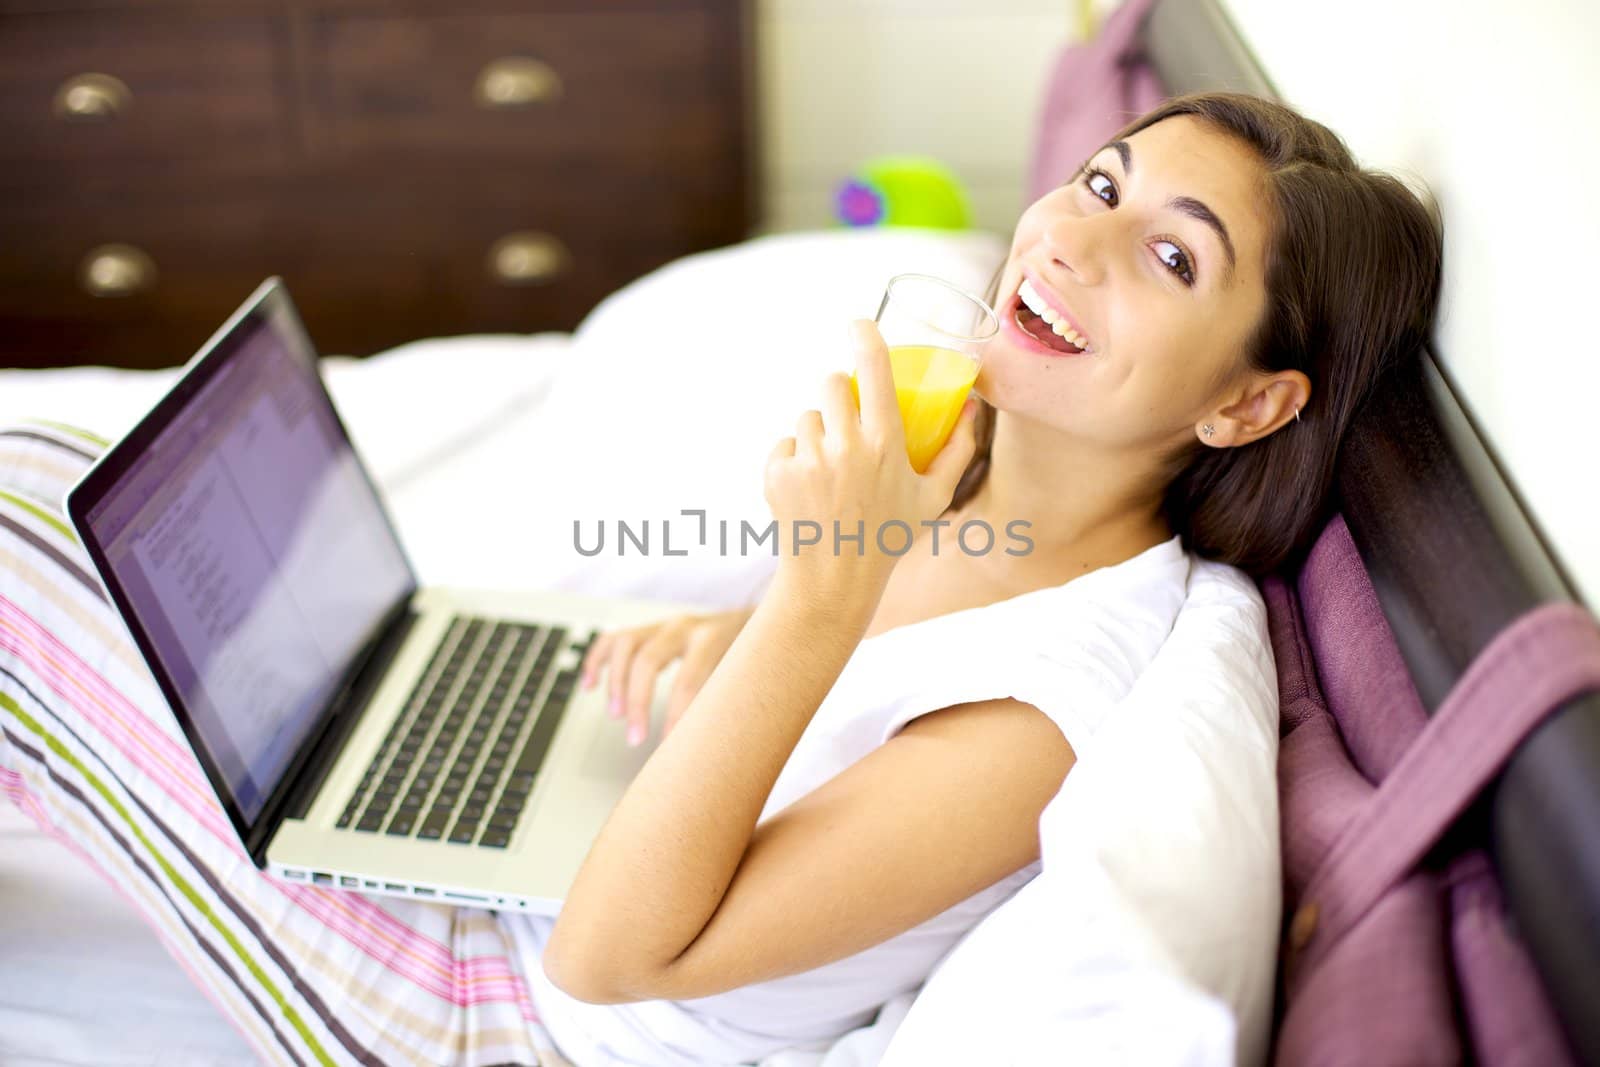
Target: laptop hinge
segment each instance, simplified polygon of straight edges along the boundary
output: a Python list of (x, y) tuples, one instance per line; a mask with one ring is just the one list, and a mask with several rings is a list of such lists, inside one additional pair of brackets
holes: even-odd
[(385, 630), (359, 670), (334, 700), (324, 732), (310, 748), (310, 755), (294, 773), (292, 783), (263, 814), (257, 825), (267, 830), (247, 845), (257, 868), (265, 868), (267, 848), (279, 825), (287, 818), (304, 818), (376, 690), (419, 616), (407, 605)]

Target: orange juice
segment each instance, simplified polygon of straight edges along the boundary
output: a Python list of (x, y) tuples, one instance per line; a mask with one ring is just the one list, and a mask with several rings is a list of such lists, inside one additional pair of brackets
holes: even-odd
[[(922, 474), (953, 431), (978, 370), (978, 364), (971, 356), (948, 349), (925, 345), (891, 346), (889, 354), (898, 403), (904, 426), (909, 460), (914, 470)], [(859, 408), (860, 400), (854, 373), (850, 382)]]

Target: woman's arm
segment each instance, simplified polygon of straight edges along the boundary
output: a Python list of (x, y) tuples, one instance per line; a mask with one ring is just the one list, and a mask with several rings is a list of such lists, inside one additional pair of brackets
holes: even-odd
[[(915, 525), (943, 511), (974, 449), (971, 406), (925, 474), (917, 475), (909, 464), (887, 349), (870, 322), (852, 323), (860, 401), (844, 374), (829, 375), (823, 410), (803, 413), (795, 436), (779, 442), (766, 464), (766, 494), (778, 524), (779, 569), (765, 597), (676, 727), (651, 756), (614, 809), (577, 874), (545, 950), (543, 965), (551, 979), (576, 996), (648, 995), (716, 914), (749, 848), (759, 813), (802, 733), (862, 638), (898, 557), (874, 550), (874, 532), (890, 519)], [(804, 551), (795, 532), (802, 521), (845, 531), (866, 530), (854, 553), (814, 544)]]
[(831, 586), (784, 568), (675, 729), (645, 763), (604, 826), (572, 886), (545, 951), (544, 968), (554, 982), (575, 995), (604, 996), (612, 990), (644, 989), (695, 939), (716, 911), (747, 849), (762, 807), (804, 730), (861, 639), (879, 599), (888, 570), (864, 559), (852, 589)]

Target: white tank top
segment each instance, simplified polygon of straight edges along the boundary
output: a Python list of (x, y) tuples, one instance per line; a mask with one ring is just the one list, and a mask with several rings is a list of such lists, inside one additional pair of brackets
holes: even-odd
[[(1170, 631), (1184, 599), (1190, 561), (1176, 536), (1119, 564), (1089, 572), (1064, 584), (895, 628), (861, 642), (786, 762), (760, 815), (761, 822), (862, 758), (919, 715), (960, 703), (1009, 697), (1037, 706), (1059, 726), (1080, 761), (1090, 751), (1097, 727), (1131, 689)], [(507, 913), (500, 918), (516, 941), (537, 1011), (563, 1053), (580, 1067), (682, 1067), (751, 1063), (786, 1048), (822, 1052), (844, 1033), (870, 1023), (885, 1000), (920, 986), (939, 960), (976, 924), (1040, 871), (1037, 861), (888, 941), (818, 968), (703, 998), (597, 1005), (575, 1000), (548, 981), (539, 962), (555, 919)]]

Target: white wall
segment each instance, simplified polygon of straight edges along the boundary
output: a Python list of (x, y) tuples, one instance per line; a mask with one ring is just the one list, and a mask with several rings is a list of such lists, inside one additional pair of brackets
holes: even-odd
[(1339, 132), (1364, 163), (1411, 173), (1429, 183), (1441, 203), (1446, 227), (1445, 294), (1436, 338), (1444, 370), (1589, 605), (1600, 608), (1600, 344), (1596, 342), (1600, 287), (1600, 74), (1593, 57), (1600, 40), (1600, 4), (1587, 0), (1341, 0), (1336, 4), (1287, 3), (1282, 0), (1222, 0), (1235, 22), (1287, 102)]
[(833, 191), (862, 161), (879, 154), (915, 154), (933, 156), (956, 173), (971, 196), (975, 226), (1009, 235), (1023, 207), (1024, 177), (1049, 64), (1074, 31), (1074, 0), (757, 0), (757, 22), (760, 155), (768, 231), (821, 228), (831, 224)]

